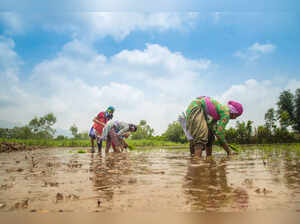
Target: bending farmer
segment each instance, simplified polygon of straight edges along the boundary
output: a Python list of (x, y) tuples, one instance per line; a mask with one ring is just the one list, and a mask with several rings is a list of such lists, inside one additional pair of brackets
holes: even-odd
[(113, 145), (113, 148), (115, 152), (119, 152), (123, 151), (124, 147), (127, 147), (127, 145), (123, 138), (127, 138), (129, 136), (130, 132), (134, 132), (137, 130), (137, 126), (133, 124), (131, 124), (124, 122), (114, 121), (110, 121), (105, 127), (103, 131), (103, 133), (101, 137), (101, 141), (106, 139), (106, 147), (105, 152), (107, 153), (108, 152), (111, 145)]
[(231, 150), (226, 142), (224, 132), (225, 132), (225, 128), (228, 123), (230, 119), (235, 119), (243, 113), (243, 108), (241, 104), (237, 102), (233, 101), (229, 101), (227, 105), (223, 105), (214, 99), (205, 96), (201, 96), (192, 101), (188, 107), (185, 114), (185, 119), (187, 120), (181, 119), (180, 122), (182, 125), (186, 120), (186, 131), (189, 136), (190, 145), (190, 149), (191, 153), (201, 157), (203, 150), (206, 150), (206, 155), (211, 155), (212, 151), (212, 146), (214, 139), (214, 135), (216, 135), (222, 146), (229, 156), (231, 154)]

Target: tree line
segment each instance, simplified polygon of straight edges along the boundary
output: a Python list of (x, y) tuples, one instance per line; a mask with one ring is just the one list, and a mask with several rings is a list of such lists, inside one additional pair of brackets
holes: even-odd
[(53, 113), (49, 113), (41, 117), (34, 117), (27, 125), (20, 127), (15, 127), (11, 129), (4, 128), (0, 128), (0, 138), (17, 139), (53, 139), (54, 133), (55, 135), (55, 129), (51, 127), (56, 123), (56, 118)]
[[(268, 109), (264, 116), (265, 124), (254, 127), (254, 121), (241, 122), (237, 121), (234, 128), (233, 126), (225, 131), (226, 139), (229, 143), (250, 144), (281, 143), (300, 142), (300, 88), (298, 88), (294, 94), (289, 90), (281, 92), (275, 108)], [(12, 129), (0, 129), (0, 138), (29, 139), (54, 139), (55, 129), (51, 128), (56, 122), (56, 118), (52, 112), (39, 118), (37, 116), (26, 125), (22, 127), (16, 127)], [(175, 121), (169, 124), (167, 130), (162, 134), (158, 136), (154, 136), (154, 129), (150, 127), (146, 120), (140, 120), (137, 131), (131, 135), (131, 139), (135, 140), (144, 139), (163, 141), (170, 141), (180, 143), (186, 143), (187, 141), (186, 137), (178, 121)], [(73, 139), (88, 139), (88, 132), (79, 133), (77, 126), (74, 124), (68, 129), (72, 132)], [(67, 139), (67, 137), (62, 135), (55, 138), (59, 140)]]

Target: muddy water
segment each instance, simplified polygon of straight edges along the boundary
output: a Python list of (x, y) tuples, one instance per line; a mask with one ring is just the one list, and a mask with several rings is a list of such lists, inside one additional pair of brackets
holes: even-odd
[(131, 152), (103, 155), (89, 153), (79, 154), (73, 149), (65, 148), (57, 149), (43, 149), (30, 152), (16, 152), (0, 154), (0, 212), (21, 211), (35, 212), (106, 211), (142, 211), (153, 212), (157, 211), (194, 212), (219, 211), (268, 211), (272, 210), (300, 211), (300, 160), (295, 152), (274, 150), (267, 153), (253, 148), (238, 155), (226, 157), (224, 153), (215, 152), (212, 158), (195, 159), (191, 158), (187, 150), (162, 150), (158, 149), (151, 151)]

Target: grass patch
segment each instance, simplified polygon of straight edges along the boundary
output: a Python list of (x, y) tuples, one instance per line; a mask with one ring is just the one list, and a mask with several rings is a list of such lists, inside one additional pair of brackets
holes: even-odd
[[(91, 144), (89, 139), (84, 140), (72, 139), (57, 140), (49, 139), (6, 139), (2, 138), (1, 137), (0, 142), (6, 142), (23, 143), (27, 146), (33, 146), (54, 147), (91, 147)], [(149, 146), (154, 147), (159, 146), (157, 147), (166, 146), (188, 146), (188, 143), (184, 144), (166, 141), (160, 141), (147, 139), (139, 140), (132, 140), (130, 139), (125, 141), (128, 143), (130, 149), (134, 150), (138, 147), (146, 147), (144, 146), (151, 147)], [(105, 143), (104, 141), (104, 145), (105, 147)]]
[[(8, 139), (0, 138), (0, 142), (4, 142), (23, 143), (27, 146), (55, 147), (92, 147), (89, 139), (84, 140), (70, 139), (59, 140), (47, 139)], [(189, 143), (178, 143), (166, 141), (162, 141), (147, 139), (137, 140), (127, 139), (126, 141), (128, 144), (130, 150), (142, 150), (140, 149), (148, 150), (161, 148), (162, 149), (176, 150), (185, 149), (189, 147)], [(300, 143), (293, 143), (291, 144), (273, 144), (251, 145), (245, 145), (229, 144), (232, 146), (239, 152), (246, 150), (258, 149), (266, 152), (269, 151), (274, 151), (274, 149), (277, 151), (287, 151), (292, 150), (299, 155), (300, 153)], [(218, 151), (223, 150), (221, 146), (214, 145), (214, 150)], [(103, 147), (105, 147), (105, 143), (104, 141)]]

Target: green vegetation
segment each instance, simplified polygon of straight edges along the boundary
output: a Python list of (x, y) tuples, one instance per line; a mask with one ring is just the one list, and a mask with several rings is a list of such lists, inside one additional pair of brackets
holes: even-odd
[[(79, 133), (78, 130), (77, 126), (74, 124), (68, 129), (70, 130), (72, 134), (74, 139), (87, 139), (89, 138), (88, 133), (88, 132)], [(57, 139), (58, 137), (61, 138), (64, 136), (58, 136)]]
[(137, 130), (136, 132), (132, 134), (131, 138), (136, 140), (139, 139), (148, 139), (152, 137), (153, 137), (154, 129), (151, 128), (150, 125), (149, 126), (145, 120), (141, 120), (139, 124), (137, 126)]
[(52, 127), (56, 122), (56, 118), (53, 113), (49, 113), (39, 118), (40, 117), (36, 117), (34, 118), (28, 123), (29, 124), (22, 127), (15, 127), (12, 129), (6, 129), (0, 128), (0, 138), (23, 139), (53, 139), (54, 133), (55, 135), (55, 131)]
[[(265, 114), (265, 124), (255, 127), (253, 121), (241, 122), (237, 121), (235, 126), (225, 130), (226, 141), (234, 147), (236, 146), (232, 144), (262, 144), (285, 143), (300, 143), (300, 89), (296, 89), (295, 95), (289, 91), (283, 91), (280, 95), (277, 104), (277, 108), (270, 108)], [(54, 138), (55, 131), (52, 127), (56, 121), (56, 117), (51, 113), (41, 117), (36, 117), (23, 127), (15, 127), (11, 129), (6, 129), (0, 128), (0, 141), (24, 143), (29, 146), (62, 147), (91, 147), (88, 132), (79, 133), (77, 126), (74, 124), (68, 129), (72, 132), (73, 138), (69, 138), (61, 135)], [(137, 131), (131, 135), (130, 139), (127, 140), (130, 149), (135, 149), (138, 147), (188, 147), (188, 142), (179, 122), (175, 121), (169, 124), (167, 129), (161, 136), (153, 136), (154, 131), (145, 120), (140, 120)], [(218, 141), (214, 142), (218, 145)]]
[(166, 132), (161, 136), (166, 140), (178, 143), (183, 143), (187, 142), (187, 140), (183, 130), (179, 122), (176, 121), (168, 125)]
[[(0, 138), (0, 142), (6, 142), (23, 143), (27, 146), (32, 146), (53, 147), (91, 147), (91, 144), (89, 139), (84, 140), (76, 139), (66, 139), (62, 140), (48, 139), (12, 139)], [(136, 140), (129, 139), (127, 142), (130, 148), (134, 149), (138, 147), (142, 147), (147, 146), (147, 147), (166, 146), (176, 146), (187, 147), (187, 144), (183, 144), (166, 141), (161, 141), (148, 139)], [(105, 142), (104, 145), (105, 147)]]

